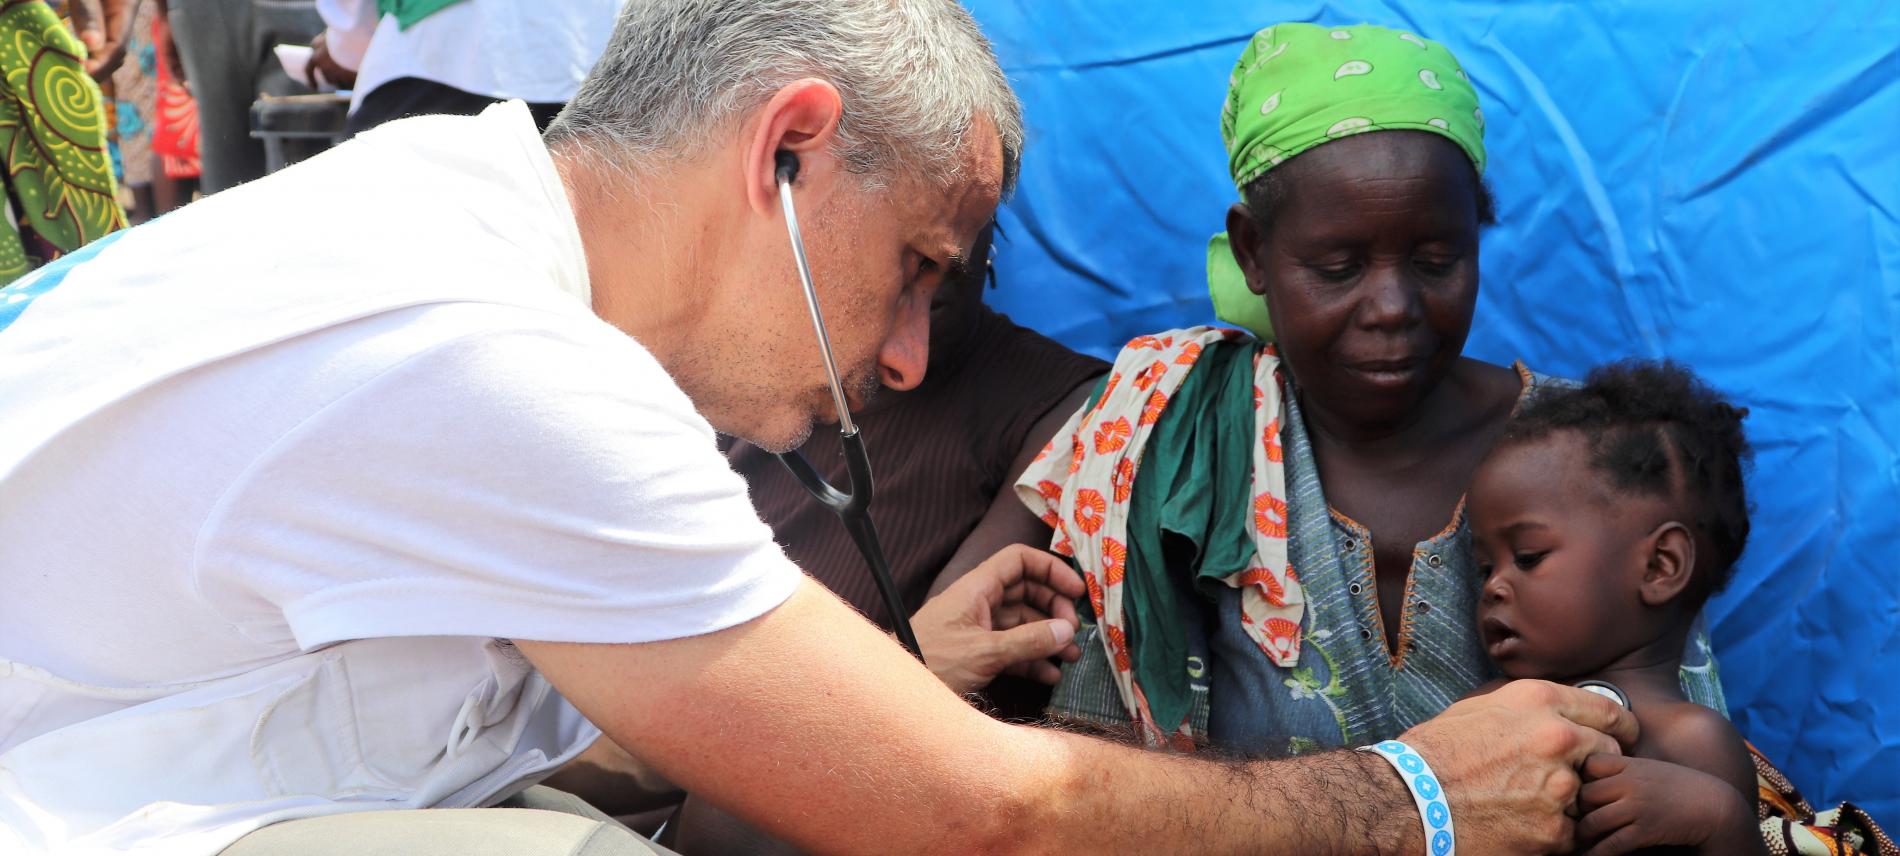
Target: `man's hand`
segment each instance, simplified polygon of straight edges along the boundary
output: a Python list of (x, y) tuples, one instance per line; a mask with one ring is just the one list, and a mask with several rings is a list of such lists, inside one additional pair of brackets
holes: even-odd
[(937, 677), (958, 694), (978, 691), (1005, 671), (1054, 685), (1061, 672), (1048, 658), (1059, 656), (1071, 662), (1081, 657), (1079, 648), (1072, 642), (1078, 623), (1073, 601), (1086, 590), (1080, 577), (1060, 557), (1022, 545), (1004, 548), (924, 604), (911, 620), (928, 666)]
[(1694, 847), (1707, 854), (1751, 854), (1764, 852), (1754, 814), (1731, 785), (1702, 771), (1663, 761), (1604, 754), (1589, 756), (1582, 769), (1586, 782), (1578, 795), (1583, 816), (1576, 825), (1578, 845), (1584, 856), (1615, 856), (1649, 847), (1673, 845)]
[(1400, 737), (1420, 752), (1444, 785), (1462, 848), (1474, 853), (1542, 854), (1570, 852), (1573, 844), (1575, 805), (1581, 783), (1578, 770), (1591, 755), (1617, 755), (1620, 743), (1633, 746), (1639, 728), (1633, 715), (1613, 702), (1589, 692), (1540, 681), (1517, 681), (1486, 695), (1465, 699)]

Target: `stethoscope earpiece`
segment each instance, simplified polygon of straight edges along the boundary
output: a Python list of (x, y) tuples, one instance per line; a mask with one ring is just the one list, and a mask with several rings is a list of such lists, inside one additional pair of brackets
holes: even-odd
[(797, 156), (791, 151), (780, 149), (775, 154), (775, 177), (777, 182), (781, 184), (790, 184), (795, 182), (800, 166)]

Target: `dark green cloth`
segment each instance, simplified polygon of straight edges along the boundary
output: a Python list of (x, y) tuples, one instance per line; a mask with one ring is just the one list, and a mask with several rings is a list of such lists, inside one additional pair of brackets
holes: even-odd
[(407, 30), (417, 22), (445, 8), (464, 0), (377, 0), (377, 8), (380, 15), (391, 15), (396, 16), (400, 30)]
[(1246, 570), (1255, 553), (1251, 513), (1253, 443), (1257, 441), (1254, 410), (1254, 356), (1262, 344), (1253, 340), (1210, 342), (1171, 399), (1141, 453), (1128, 512), (1129, 547), (1123, 603), (1134, 678), (1143, 691), (1157, 725), (1171, 731), (1187, 716), (1191, 707), (1187, 610), (1201, 605), (1182, 602), (1199, 592), (1211, 602), (1227, 576)]

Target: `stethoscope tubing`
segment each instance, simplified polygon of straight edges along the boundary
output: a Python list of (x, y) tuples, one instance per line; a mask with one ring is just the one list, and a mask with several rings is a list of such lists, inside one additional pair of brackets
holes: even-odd
[(869, 568), (892, 620), (892, 628), (900, 643), (921, 662), (924, 658), (895, 583), (868, 511), (874, 492), (868, 455), (862, 435), (852, 419), (813, 282), (792, 197), (791, 185), (797, 170), (796, 160), (781, 152), (776, 173), (779, 196), (796, 265), (838, 415), (850, 489), (847, 493), (830, 484), (797, 450), (777, 455), (811, 497), (837, 514)]
[(792, 196), (790, 180), (779, 180), (778, 185), (779, 195), (803, 291), (820, 348), (842, 434), (857, 434), (835, 363), (826, 325), (818, 301)]

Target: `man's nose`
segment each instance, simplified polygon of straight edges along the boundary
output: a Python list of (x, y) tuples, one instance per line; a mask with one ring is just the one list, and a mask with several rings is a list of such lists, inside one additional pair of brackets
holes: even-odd
[(891, 332), (879, 351), (878, 359), (880, 378), (884, 386), (897, 391), (907, 391), (919, 385), (925, 376), (929, 356), (930, 302), (926, 296), (911, 294), (901, 298)]

